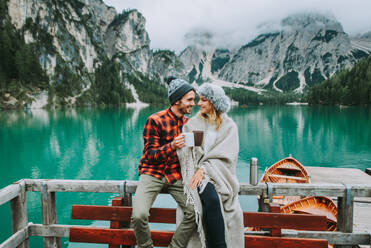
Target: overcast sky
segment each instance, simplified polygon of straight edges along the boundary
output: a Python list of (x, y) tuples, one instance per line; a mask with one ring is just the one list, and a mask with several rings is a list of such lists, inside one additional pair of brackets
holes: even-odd
[(136, 9), (142, 13), (146, 19), (146, 29), (149, 34), (152, 49), (168, 49), (176, 51), (178, 53), (185, 48), (190, 39), (189, 34), (186, 39), (186, 34), (196, 30), (201, 31), (207, 31), (213, 36), (213, 40), (216, 45), (229, 47), (234, 46), (242, 46), (262, 32), (262, 29), (256, 28), (263, 23), (279, 23), (280, 20), (290, 14), (300, 12), (317, 12), (330, 15), (334, 17), (343, 25), (344, 31), (352, 35), (371, 31), (371, 0), (258, 0), (103, 0), (107, 5), (115, 7), (119, 13), (124, 9)]

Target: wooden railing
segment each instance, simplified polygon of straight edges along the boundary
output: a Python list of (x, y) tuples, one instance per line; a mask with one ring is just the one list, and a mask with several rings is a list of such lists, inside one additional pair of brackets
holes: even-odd
[[(29, 248), (28, 238), (31, 236), (40, 236), (44, 237), (44, 248), (61, 246), (60, 237), (69, 237), (69, 229), (75, 225), (65, 225), (57, 224), (56, 203), (55, 192), (84, 192), (107, 193), (119, 193), (122, 195), (131, 197), (131, 194), (135, 192), (137, 185), (137, 181), (91, 180), (54, 180), (32, 179), (23, 179), (0, 190), (0, 205), (10, 201), (11, 205), (12, 225), (13, 235), (1, 244), (0, 248), (16, 248), (14, 247)], [(338, 198), (338, 231), (334, 232), (312, 231), (282, 231), (282, 237), (314, 238), (327, 239), (329, 243), (334, 244), (340, 247), (349, 247), (356, 244), (365, 245), (371, 245), (371, 234), (369, 229), (362, 232), (353, 232), (353, 221), (354, 197), (371, 197), (371, 184), (351, 184), (347, 185), (341, 184), (281, 184), (261, 183), (254, 186), (246, 183), (242, 183), (240, 189), (240, 195), (260, 195), (260, 202), (259, 211), (268, 212), (270, 203), (273, 195), (326, 196)], [(41, 193), (42, 213), (42, 223), (38, 224), (28, 223), (26, 200), (26, 193), (30, 191), (37, 191)], [(253, 233), (259, 235), (264, 234), (264, 231)]]

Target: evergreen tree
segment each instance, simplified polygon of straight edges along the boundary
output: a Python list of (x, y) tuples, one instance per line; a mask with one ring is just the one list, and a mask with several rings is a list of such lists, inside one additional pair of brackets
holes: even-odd
[(14, 44), (12, 44), (12, 38), (8, 28), (10, 26), (6, 25), (1, 25), (6, 27), (0, 31), (0, 53), (2, 54), (0, 62), (0, 66), (5, 75), (7, 79), (13, 79), (17, 77), (17, 74), (16, 69), (14, 65)]
[(93, 91), (95, 96), (98, 103), (102, 103), (108, 105), (120, 105), (126, 102), (130, 102), (134, 101), (133, 97), (129, 89), (126, 88), (120, 74), (120, 63), (113, 62), (107, 59), (102, 65), (101, 67), (96, 70), (95, 77), (95, 83), (93, 87)]
[(310, 104), (324, 104), (363, 105), (371, 105), (371, 56), (356, 64), (351, 70), (344, 70), (334, 75), (320, 84), (314, 86), (309, 90), (307, 98)]
[(0, 1), (0, 14), (1, 18), (0, 27), (0, 52), (1, 56), (0, 65), (0, 91), (3, 92), (9, 91), (13, 94), (18, 95), (22, 93), (24, 87), (34, 87), (43, 88), (47, 87), (48, 79), (39, 62), (39, 53), (34, 48), (32, 44), (26, 44), (22, 35), (11, 23), (7, 11), (7, 1)]

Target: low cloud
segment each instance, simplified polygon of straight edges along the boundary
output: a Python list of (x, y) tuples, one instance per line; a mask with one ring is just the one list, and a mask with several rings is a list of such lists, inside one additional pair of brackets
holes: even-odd
[[(222, 47), (238, 47), (250, 41), (262, 32), (280, 29), (279, 22), (290, 14), (306, 11), (315, 12), (333, 16), (343, 25), (344, 31), (352, 35), (371, 31), (371, 1), (367, 0), (310, 0), (297, 1), (291, 0), (263, 0), (259, 1), (245, 0), (189, 0), (185, 1), (177, 0), (103, 0), (108, 5), (113, 6), (120, 12), (124, 9), (137, 9), (143, 14), (147, 21), (146, 28), (151, 40), (151, 47), (155, 49), (171, 49), (179, 53), (191, 42), (209, 42)], [(197, 33), (202, 35), (199, 38), (195, 37)]]

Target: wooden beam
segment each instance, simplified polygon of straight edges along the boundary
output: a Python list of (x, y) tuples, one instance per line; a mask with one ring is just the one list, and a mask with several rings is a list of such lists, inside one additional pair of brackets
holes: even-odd
[[(91, 192), (114, 193), (120, 193), (120, 186), (123, 181), (107, 180), (47, 180), (49, 190), (55, 192)], [(342, 197), (345, 188), (344, 184), (302, 184), (280, 183), (272, 184), (273, 195), (298, 195), (305, 196), (309, 195), (316, 196), (321, 196), (325, 195), (331, 197)], [(255, 186), (245, 183), (241, 183), (240, 188), (240, 194), (245, 195), (260, 195), (264, 192), (266, 192), (266, 185), (261, 183)], [(371, 183), (369, 184), (352, 184), (352, 194), (356, 197), (371, 197)], [(26, 183), (26, 187), (27, 191), (41, 191), (43, 179), (24, 179)], [(126, 180), (125, 191), (127, 193), (135, 193), (138, 182), (134, 181)], [(166, 194), (166, 191), (161, 192)]]
[(244, 226), (247, 227), (272, 228), (302, 230), (323, 231), (327, 230), (327, 220), (326, 216), (296, 214), (269, 213), (244, 212)]
[(68, 238), (69, 236), (69, 231), (71, 227), (82, 227), (79, 225), (62, 225), (58, 224), (48, 225), (36, 224), (30, 223), (29, 226), (29, 236), (46, 237), (51, 237)]
[[(282, 230), (282, 237), (308, 238), (327, 239), (330, 244), (351, 244), (370, 245), (370, 233), (365, 232), (343, 233), (339, 232), (317, 231), (306, 231), (286, 230)], [(40, 224), (35, 224), (29, 223), (29, 236), (36, 236), (59, 237), (69, 237), (69, 229), (72, 227), (85, 227), (80, 225), (60, 225), (56, 224), (47, 226)], [(268, 233), (264, 231), (260, 231), (252, 232), (247, 232), (253, 235), (265, 235)]]
[[(132, 207), (132, 194), (130, 193), (124, 193), (126, 192), (122, 193), (123, 202), (122, 203), (123, 206)], [(122, 223), (122, 227), (124, 228), (128, 228), (130, 227), (131, 219), (131, 218), (127, 221)]]
[(270, 212), (273, 213), (280, 213), (280, 205), (275, 203), (271, 203), (269, 204), (270, 210)]
[(24, 227), (24, 228), (20, 230), (15, 233), (10, 237), (2, 243), (0, 244), (0, 248), (12, 248), (20, 246), (27, 238), (28, 240), (28, 227)]
[[(346, 233), (352, 233), (353, 231), (353, 212), (354, 208), (353, 197), (351, 194), (344, 193), (344, 197), (338, 197), (337, 206), (338, 210), (337, 223), (337, 230)], [(334, 247), (339, 248), (352, 248), (352, 246), (346, 245), (337, 245)], [(348, 192), (351, 192), (350, 188)]]
[[(136, 241), (134, 233), (132, 229), (115, 229), (95, 228), (88, 227), (84, 228), (70, 228), (70, 242), (97, 243), (120, 245), (135, 245)], [(327, 240), (309, 239), (287, 238), (270, 237), (260, 236), (249, 236), (245, 235), (245, 247), (260, 248), (266, 247), (289, 248), (299, 247), (306, 248), (327, 248)], [(168, 246), (173, 235), (173, 232), (165, 231), (151, 231), (151, 236), (155, 246), (165, 247)]]
[(354, 197), (371, 197), (371, 184), (347, 184), (351, 187), (352, 195)]
[[(49, 191), (58, 192), (83, 192), (116, 193), (120, 193), (123, 180), (54, 180), (32, 179), (25, 179), (28, 191), (41, 191), (43, 182), (47, 183)], [(125, 188), (126, 186), (125, 192), (130, 193), (135, 193), (138, 181), (134, 181), (126, 180)]]
[[(133, 229), (114, 229), (100, 228), (84, 227), (78, 228), (72, 227), (74, 228), (70, 228), (70, 242), (96, 243), (100, 243), (118, 245), (136, 245), (136, 241)], [(174, 232), (170, 231), (151, 231), (151, 237), (153, 241), (154, 246), (167, 247), (170, 243)]]
[(276, 183), (272, 184), (271, 183), (273, 190), (272, 194), (275, 195), (298, 196), (309, 196), (307, 195), (316, 196), (324, 196), (322, 195), (331, 196), (342, 196), (344, 192), (345, 186), (342, 184), (325, 184), (327, 183), (319, 184), (306, 184)]
[(269, 198), (267, 194), (266, 193), (262, 193), (264, 194), (260, 195), (258, 202), (259, 206), (259, 210), (257, 211), (262, 212), (268, 212), (270, 211), (270, 207), (269, 204), (271, 203)]
[[(56, 205), (55, 192), (50, 192), (48, 191), (48, 187), (46, 182), (44, 182), (42, 186), (41, 194), (42, 216), (42, 223), (45, 225), (57, 224)], [(54, 237), (44, 237), (44, 248), (60, 248), (61, 246), (61, 242), (60, 238)]]
[(345, 203), (347, 201), (346, 197), (339, 197), (337, 202), (338, 204), (338, 214), (337, 229), (342, 232), (347, 233), (349, 233), (353, 232), (353, 215), (354, 205), (352, 200), (350, 200), (350, 204)]
[(255, 236), (245, 235), (245, 247), (254, 248), (267, 248), (265, 247), (274, 248), (298, 248), (296, 247), (305, 248), (327, 248), (328, 244), (327, 240), (321, 239), (309, 239), (291, 238), (273, 237), (259, 236)]
[[(280, 205), (275, 203), (271, 203), (269, 204), (270, 210), (270, 212), (273, 213), (280, 213)], [(271, 236), (276, 237), (281, 237), (282, 233), (281, 232), (281, 228), (272, 228), (271, 231)]]
[(329, 244), (348, 245), (363, 245), (368, 244), (370, 236), (365, 232), (347, 233), (327, 231), (320, 231), (322, 232), (314, 231), (306, 231), (282, 230), (282, 236), (287, 237), (306, 238), (310, 238), (327, 239)]
[[(120, 193), (120, 186), (123, 181), (115, 180), (47, 180), (48, 186), (50, 191), (59, 192), (90, 192), (113, 193)], [(255, 186), (245, 183), (241, 183), (240, 194), (247, 195), (258, 195), (262, 193), (266, 190), (266, 185), (262, 183)], [(27, 187), (27, 191), (41, 191), (42, 184), (46, 179), (25, 179)], [(126, 180), (125, 189), (125, 193), (135, 193), (138, 181)], [(166, 194), (166, 191), (161, 192)]]
[[(121, 197), (115, 197), (112, 201), (112, 206), (114, 207), (118, 206), (122, 206), (123, 204), (123, 198)], [(110, 228), (117, 229), (123, 228), (122, 227), (122, 225), (120, 221), (115, 220), (111, 220), (110, 224)], [(80, 218), (76, 217), (76, 210), (74, 212), (74, 207), (76, 208), (76, 205), (73, 205), (71, 215), (71, 219), (78, 219)]]
[[(123, 204), (123, 198), (121, 197), (114, 197), (116, 198), (112, 199), (112, 206), (122, 206)], [(117, 221), (111, 221), (110, 224), (110, 228), (113, 229), (118, 229), (122, 228), (123, 222)], [(110, 248), (121, 248), (121, 245), (114, 245), (110, 244), (109, 247)]]
[(248, 183), (240, 183), (240, 189), (239, 194), (242, 195), (260, 195), (267, 191), (267, 187), (265, 183), (259, 183), (256, 185), (252, 185)]
[[(25, 186), (25, 182), (23, 181), (18, 184), (21, 189), (21, 191), (19, 195), (13, 199), (11, 201), (11, 210), (12, 224), (12, 228), (13, 234), (27, 227), (27, 221), (28, 223), (27, 216), (26, 195)], [(28, 248), (29, 246), (29, 241), (27, 237), (23, 243), (16, 247), (19, 248)]]
[(14, 183), (16, 184), (12, 184), (6, 187), (1, 189), (0, 192), (0, 205), (2, 205), (7, 202), (8, 202), (16, 197), (20, 194), (21, 190), (21, 189), (18, 183)]
[[(128, 194), (124, 192), (123, 191), (122, 196), (113, 198), (112, 201), (112, 206), (132, 206), (132, 194)], [(110, 228), (118, 229), (123, 228), (129, 228), (130, 226), (130, 218), (127, 222), (119, 221), (111, 221), (110, 224)], [(121, 246), (122, 245), (111, 245), (111, 244), (107, 247), (110, 248), (120, 248)], [(122, 246), (124, 248), (132, 248), (135, 246)]]
[[(127, 189), (126, 185), (126, 181), (123, 188), (124, 190), (125, 191), (121, 192), (122, 201), (122, 205), (124, 206), (128, 206), (132, 207), (133, 200), (132, 197), (133, 194), (131, 193), (126, 193), (126, 189)], [(121, 226), (124, 228), (130, 228), (131, 224), (131, 218), (129, 221), (125, 222), (121, 222)], [(135, 248), (135, 246), (122, 246), (122, 248)], [(111, 248), (110, 246), (109, 248)]]
[[(131, 216), (132, 212), (132, 207), (122, 206), (105, 206), (83, 205), (73, 205), (72, 208), (71, 218), (74, 219), (100, 220), (119, 221), (130, 221)], [(176, 210), (168, 208), (151, 208), (150, 211), (149, 222), (160, 223), (176, 223)]]

